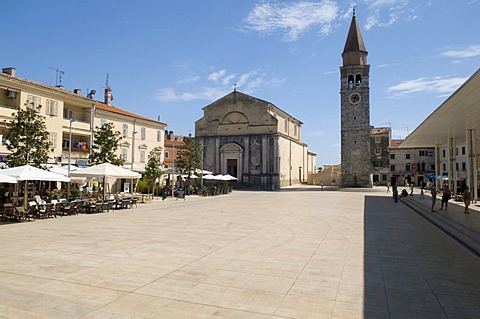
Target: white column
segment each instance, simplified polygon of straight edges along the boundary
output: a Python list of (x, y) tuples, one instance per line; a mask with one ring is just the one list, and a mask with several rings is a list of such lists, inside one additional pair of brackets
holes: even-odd
[[(441, 162), (441, 148), (442, 150), (441, 144), (436, 144), (435, 147), (435, 172), (436, 180), (435, 186), (437, 190), (437, 191), (443, 187), (443, 180), (441, 177), (441, 168), (440, 170)], [(440, 179), (439, 177), (440, 175)]]
[(478, 184), (477, 179), (477, 164), (476, 166), (477, 161), (476, 138), (476, 129), (466, 129), (466, 142), (467, 164), (467, 184), (469, 187), (472, 194), (472, 198), (473, 198), (475, 202), (478, 198), (477, 191)]
[(456, 157), (455, 152), (456, 145), (455, 140), (454, 138), (449, 138), (448, 143), (448, 161), (447, 165), (449, 182), (452, 194), (455, 196), (457, 191), (456, 186), (457, 172), (456, 174), (455, 161)]

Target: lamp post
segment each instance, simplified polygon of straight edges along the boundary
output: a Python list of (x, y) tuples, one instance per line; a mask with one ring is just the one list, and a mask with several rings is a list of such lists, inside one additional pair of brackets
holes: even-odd
[[(70, 179), (71, 156), (72, 148), (72, 128), (73, 118), (70, 118), (69, 121), (69, 148), (68, 163), (67, 174)], [(69, 202), (70, 200), (70, 186), (70, 181), (68, 181), (67, 188), (67, 198)]]
[[(135, 147), (135, 136), (137, 132), (136, 130), (135, 132), (136, 126), (135, 128), (136, 120), (137, 119), (134, 119), (133, 124), (132, 141), (132, 156), (131, 165), (131, 169), (132, 173), (134, 171)], [(132, 177), (131, 182), (131, 193), (133, 193), (133, 183), (134, 179)]]
[(174, 191), (175, 167), (175, 145), (172, 140), (172, 181), (171, 186), (172, 194), (172, 198), (174, 198)]

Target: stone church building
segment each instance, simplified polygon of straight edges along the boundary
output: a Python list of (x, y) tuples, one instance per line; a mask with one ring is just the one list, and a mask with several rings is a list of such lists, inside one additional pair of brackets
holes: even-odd
[(313, 153), (307, 151), (307, 145), (301, 141), (301, 127), (303, 123), (271, 103), (234, 90), (229, 94), (203, 108), (204, 116), (195, 123), (195, 139), (200, 142), (203, 152), (203, 165), (205, 170), (211, 171), (215, 174), (229, 174), (238, 178), (238, 183), (248, 187), (272, 190), (282, 187), (307, 182), (307, 173), (313, 169), (307, 166), (315, 161), (310, 158)]

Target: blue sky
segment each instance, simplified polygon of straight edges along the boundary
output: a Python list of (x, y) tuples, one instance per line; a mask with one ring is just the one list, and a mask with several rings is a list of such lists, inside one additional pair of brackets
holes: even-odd
[[(64, 0), (35, 1), (19, 0), (1, 0), (3, 44), (0, 55), (1, 67), (15, 67), (19, 77), (54, 85), (57, 79), (54, 67), (64, 71), (62, 82), (66, 89), (97, 90), (96, 99), (102, 100), (108, 72), (115, 106), (168, 123), (168, 129), (180, 134), (194, 134), (194, 122), (203, 116), (202, 108), (232, 91), (235, 82), (239, 91), (269, 101), (303, 122), (303, 139), (317, 155), (317, 165), (340, 163), (340, 89), (339, 68), (342, 62), (341, 57), (352, 15), (352, 1), (192, 0), (167, 1), (87, 0), (82, 1)], [(369, 55), (370, 75), (371, 125), (392, 126), (393, 138), (404, 138), (480, 67), (480, 39), (477, 29), (480, 0), (361, 0), (356, 2), (356, 14)]]

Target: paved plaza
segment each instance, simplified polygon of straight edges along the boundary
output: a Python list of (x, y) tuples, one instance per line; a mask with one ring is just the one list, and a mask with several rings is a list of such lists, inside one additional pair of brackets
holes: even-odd
[(402, 203), (396, 203), (383, 191), (319, 191), (316, 187), (274, 192), (237, 191), (230, 194), (211, 197), (188, 197), (186, 201), (180, 200), (155, 201), (130, 209), (104, 213), (0, 225), (0, 318), (80, 318), (85, 319), (114, 318), (439, 318), (480, 318), (480, 258)]

